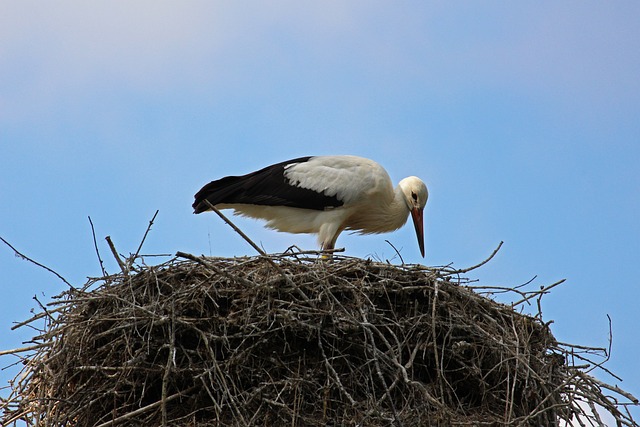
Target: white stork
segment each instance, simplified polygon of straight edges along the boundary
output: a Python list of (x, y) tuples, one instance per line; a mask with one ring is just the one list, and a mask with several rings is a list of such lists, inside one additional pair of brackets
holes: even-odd
[(298, 158), (275, 164), (242, 176), (228, 176), (206, 184), (195, 196), (193, 207), (196, 214), (211, 210), (205, 200), (219, 209), (234, 209), (236, 214), (267, 220), (266, 226), (283, 232), (317, 234), (319, 243), (323, 250), (332, 250), (340, 233), (344, 230), (353, 230), (361, 234), (390, 232), (403, 226), (411, 212), (421, 254), (424, 258), (423, 209), (428, 199), (428, 191), (423, 181), (414, 176), (403, 178), (394, 190), (389, 174), (377, 163), (364, 157), (346, 156), (314, 156)]

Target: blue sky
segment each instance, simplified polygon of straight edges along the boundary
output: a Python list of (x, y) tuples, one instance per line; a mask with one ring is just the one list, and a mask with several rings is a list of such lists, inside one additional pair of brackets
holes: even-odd
[[(337, 242), (348, 255), (391, 259), (395, 252), (384, 240), (389, 239), (407, 262), (466, 267), (482, 260), (502, 241), (506, 243), (493, 261), (470, 275), (486, 285), (518, 285), (538, 275), (534, 287), (568, 279), (543, 300), (543, 313), (559, 341), (607, 347), (609, 313), (613, 322), (613, 350), (608, 367), (625, 381), (618, 385), (640, 397), (640, 372), (637, 368), (639, 310), (640, 220), (640, 47), (640, 3), (630, 1), (502, 2), (365, 1), (175, 2), (157, 1), (1, 2), (0, 11), (0, 235), (23, 252), (79, 285), (100, 273), (87, 217), (91, 215), (108, 271), (117, 271), (103, 238), (110, 234), (121, 253), (134, 252), (154, 211), (160, 211), (143, 251), (151, 254), (181, 251), (222, 256), (253, 255), (252, 249), (214, 215), (191, 215), (192, 195), (206, 182), (230, 174), (240, 174), (293, 157), (317, 154), (357, 154), (383, 163), (394, 181), (417, 174), (429, 185), (430, 197), (425, 214), (426, 258), (421, 260), (411, 225), (389, 235), (363, 237), (343, 234)], [(11, 323), (28, 318), (35, 294), (45, 301), (65, 288), (54, 276), (13, 256), (11, 249), (0, 245), (0, 348), (12, 348), (29, 338), (30, 330), (10, 332)], [(316, 238), (265, 231), (259, 222), (240, 218), (235, 222), (270, 253), (282, 251), (292, 244), (314, 249)], [(1, 371), (0, 380), (4, 383), (16, 371)], [(618, 384), (615, 379), (599, 373), (601, 380)]]

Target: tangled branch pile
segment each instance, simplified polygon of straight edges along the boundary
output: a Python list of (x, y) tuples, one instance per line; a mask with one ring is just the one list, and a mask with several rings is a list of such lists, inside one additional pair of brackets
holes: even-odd
[[(18, 419), (37, 426), (107, 426), (126, 425), (167, 426), (277, 425), (306, 426), (345, 425), (387, 426), (514, 425), (553, 426), (560, 420), (599, 423), (594, 403), (604, 408), (623, 425), (636, 425), (629, 414), (620, 412), (617, 397), (634, 398), (593, 378), (586, 371), (590, 364), (575, 367), (576, 348), (558, 344), (540, 317), (525, 316), (470, 289), (460, 270), (394, 265), (338, 256), (333, 262), (319, 262), (316, 254), (300, 253), (232, 259), (197, 257), (185, 254), (159, 266), (138, 266), (132, 271), (91, 280), (83, 289), (69, 289), (26, 324), (47, 319), (32, 348), (12, 351), (23, 355), (24, 370), (14, 381), (12, 394), (0, 403), (0, 424), (7, 426)], [(543, 295), (543, 291), (522, 293), (521, 304)]]

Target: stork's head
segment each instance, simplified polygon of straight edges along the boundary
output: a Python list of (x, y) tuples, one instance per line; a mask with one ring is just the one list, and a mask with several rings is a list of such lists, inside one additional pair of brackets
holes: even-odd
[(416, 233), (421, 254), (424, 258), (424, 242), (423, 219), (423, 210), (426, 204), (428, 197), (428, 191), (424, 182), (420, 179), (414, 176), (410, 176), (400, 181), (399, 186), (403, 194), (412, 217)]

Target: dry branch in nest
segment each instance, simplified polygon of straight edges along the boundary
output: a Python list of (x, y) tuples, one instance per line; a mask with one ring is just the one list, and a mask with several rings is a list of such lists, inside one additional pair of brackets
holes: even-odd
[(562, 419), (569, 425), (599, 425), (595, 404), (610, 413), (621, 425), (636, 426), (621, 400), (636, 400), (625, 392), (596, 380), (587, 372), (596, 366), (586, 358), (593, 349), (558, 344), (541, 317), (521, 314), (514, 307), (494, 302), (483, 292), (518, 291), (521, 304), (540, 298), (548, 289), (533, 292), (500, 288), (470, 288), (471, 282), (459, 276), (464, 270), (384, 263), (338, 256), (331, 262), (318, 261), (318, 253), (297, 253), (241, 258), (198, 257), (179, 253), (176, 258), (157, 266), (133, 266), (128, 270), (89, 281), (83, 289), (69, 288), (24, 326), (44, 318), (44, 325), (30, 347), (7, 352), (21, 356), (25, 368), (13, 382), (11, 395), (0, 402), (0, 424), (8, 425), (19, 420), (38, 426), (115, 426), (122, 425), (169, 426), (324, 426), (328, 425), (399, 426), (508, 425), (554, 426)]

